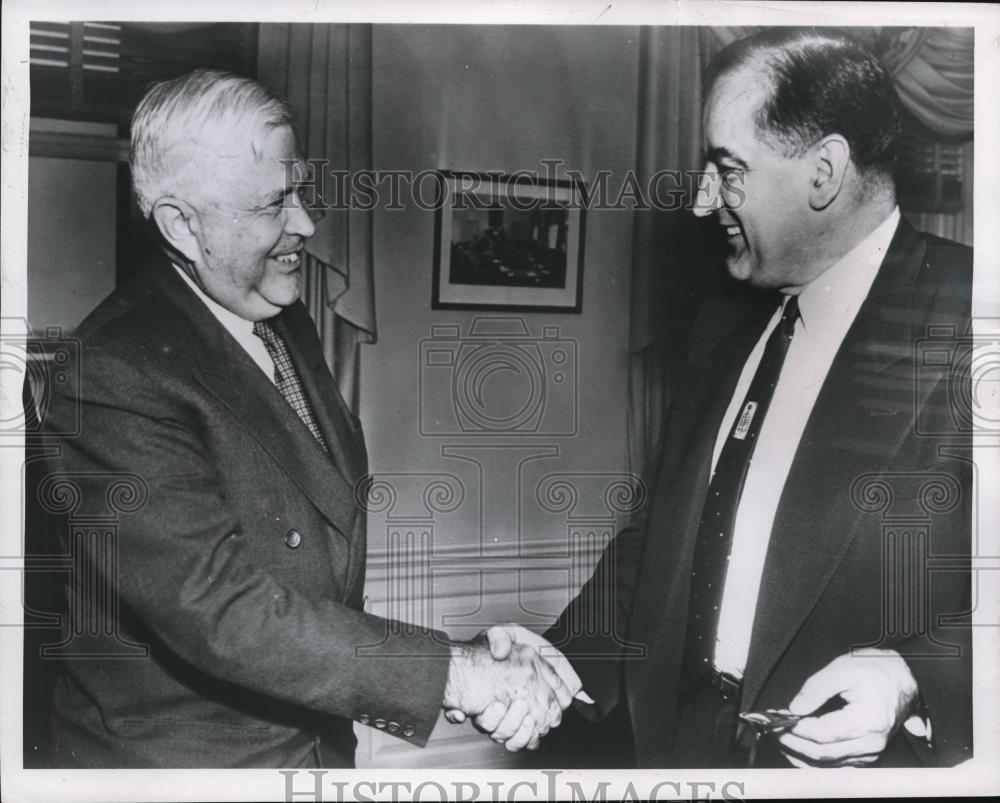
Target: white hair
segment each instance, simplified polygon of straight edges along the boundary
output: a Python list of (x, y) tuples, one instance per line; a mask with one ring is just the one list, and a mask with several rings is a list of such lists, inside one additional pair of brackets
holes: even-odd
[(206, 148), (201, 134), (211, 131), (217, 136), (220, 130), (230, 130), (236, 142), (250, 140), (252, 147), (261, 136), (278, 127), (292, 125), (292, 113), (286, 101), (258, 82), (219, 70), (199, 69), (178, 78), (155, 84), (140, 101), (132, 118), (130, 163), (134, 188), (141, 211), (148, 218), (156, 201), (168, 195), (199, 190), (204, 182)]

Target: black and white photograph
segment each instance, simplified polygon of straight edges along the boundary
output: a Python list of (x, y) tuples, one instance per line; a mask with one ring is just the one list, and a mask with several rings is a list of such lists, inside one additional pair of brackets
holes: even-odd
[(1000, 267), (995, 142), (1000, 141), (1000, 10), (975, 3), (371, 3), (102, 3), (12, 0), (3, 5), (3, 150), (0, 462), (0, 763), (5, 801), (299, 800), (709, 800), (986, 796), (1000, 794)]

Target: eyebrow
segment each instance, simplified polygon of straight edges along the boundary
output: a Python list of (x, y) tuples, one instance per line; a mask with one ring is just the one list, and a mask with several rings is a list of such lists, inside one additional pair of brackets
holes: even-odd
[(266, 196), (264, 200), (265, 205), (269, 205), (276, 202), (284, 199), (288, 194), (294, 190), (294, 186), (287, 186), (287, 187), (273, 191)]
[(290, 193), (294, 191), (294, 187), (290, 186), (284, 188), (275, 190), (262, 197), (252, 208), (258, 210), (263, 210), (268, 208), (277, 203), (282, 202)]
[[(275, 190), (264, 197), (261, 204), (257, 209), (265, 209), (279, 202), (283, 202), (288, 195), (296, 191), (300, 185), (307, 183), (306, 179), (296, 180), (286, 169), (286, 177), (290, 181), (283, 188)], [(296, 167), (307, 164), (303, 152), (297, 151), (294, 156), (294, 160), (285, 160), (288, 161), (294, 161)]]
[(725, 161), (738, 167), (744, 169), (749, 169), (748, 163), (725, 147), (712, 147), (707, 150), (706, 155), (706, 161), (716, 164)]

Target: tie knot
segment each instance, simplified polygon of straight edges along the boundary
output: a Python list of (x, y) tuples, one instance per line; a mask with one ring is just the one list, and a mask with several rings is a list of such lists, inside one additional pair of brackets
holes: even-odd
[(800, 315), (797, 295), (790, 295), (785, 302), (781, 320), (786, 327), (793, 327)]
[(254, 322), (252, 330), (254, 335), (261, 339), (267, 345), (274, 343), (276, 339), (276, 335), (273, 328), (269, 322), (265, 320), (259, 320)]

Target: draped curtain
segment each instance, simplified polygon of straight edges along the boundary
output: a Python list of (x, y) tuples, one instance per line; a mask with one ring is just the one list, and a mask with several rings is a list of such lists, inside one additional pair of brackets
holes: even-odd
[[(974, 71), (974, 28), (940, 28), (896, 27), (874, 28), (849, 28), (851, 35), (867, 44), (877, 54), (891, 74), (902, 104), (927, 128), (944, 137), (957, 139), (971, 137), (974, 123), (973, 106)], [(762, 28), (730, 26), (711, 28), (719, 42), (724, 45), (756, 32)]]
[[(299, 146), (318, 171), (372, 169), (371, 109), (372, 33), (370, 24), (347, 24), (261, 23), (258, 42), (258, 80), (288, 98), (295, 114)], [(360, 344), (374, 342), (377, 336), (372, 269), (372, 217), (370, 211), (330, 209), (316, 224), (316, 233), (306, 244), (303, 299), (316, 324), (327, 361), (345, 400), (356, 413), (359, 404)], [(322, 183), (326, 204), (336, 203), (333, 181)]]
[(951, 140), (966, 140), (961, 146), (965, 173), (962, 210), (952, 214), (930, 213), (909, 213), (908, 218), (917, 228), (936, 235), (973, 244), (973, 182), (974, 170), (972, 137), (974, 125), (974, 29), (967, 28), (887, 28), (878, 34), (873, 45), (892, 74), (901, 101), (917, 120), (928, 129), (943, 138)]
[(945, 137), (964, 138), (972, 136), (974, 123), (973, 91), (974, 87), (974, 30), (970, 28), (885, 28), (875, 37), (874, 48), (892, 74), (901, 101), (912, 114), (929, 129)]
[[(633, 472), (641, 471), (649, 461), (651, 451), (659, 438), (663, 413), (669, 401), (669, 361), (678, 348), (680, 336), (677, 311), (669, 272), (681, 269), (678, 265), (664, 264), (671, 254), (685, 260), (685, 249), (675, 244), (692, 217), (682, 210), (668, 211), (641, 210), (635, 213), (632, 261), (628, 430), (630, 467)], [(703, 73), (709, 57), (722, 46), (702, 27), (641, 28), (640, 35), (636, 173), (642, 187), (660, 170), (697, 170), (702, 168), (702, 145), (701, 104)]]
[[(660, 434), (660, 424), (669, 400), (669, 366), (671, 358), (682, 347), (691, 319), (685, 317), (684, 298), (674, 298), (678, 284), (669, 277), (698, 268), (691, 250), (663, 240), (679, 239), (697, 223), (689, 213), (669, 212), (656, 215), (644, 210), (636, 212), (633, 245), (630, 345), (629, 452), (632, 471), (643, 469)], [(643, 28), (640, 34), (638, 103), (637, 172), (641, 183), (661, 169), (700, 169), (702, 156), (701, 103), (704, 70), (711, 55), (725, 45), (761, 29), (752, 27), (678, 28)], [(945, 139), (971, 139), (973, 128), (973, 29), (856, 28), (850, 30), (878, 53), (892, 74), (902, 103), (927, 128)], [(972, 225), (972, 141), (963, 144), (966, 170), (964, 210), (956, 214), (909, 214), (910, 221), (919, 229), (971, 243)]]

